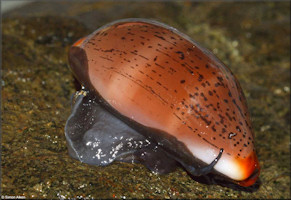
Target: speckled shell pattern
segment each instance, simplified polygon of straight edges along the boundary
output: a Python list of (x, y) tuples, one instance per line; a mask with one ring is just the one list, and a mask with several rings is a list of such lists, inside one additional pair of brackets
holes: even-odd
[(71, 50), (74, 54), (73, 48), (81, 48), (86, 52), (87, 72), (82, 72), (72, 65), (72, 71), (83, 85), (99, 93), (106, 102), (120, 113), (145, 126), (161, 130), (175, 137), (187, 146), (194, 156), (206, 163), (210, 163), (218, 155), (220, 148), (225, 149), (222, 157), (226, 160), (233, 160), (243, 167), (240, 169), (245, 171), (243, 177), (236, 179), (246, 179), (257, 168), (258, 164), (254, 149), (254, 137), (245, 97), (237, 80), (230, 70), (210, 52), (188, 37), (175, 29), (154, 21), (130, 19), (118, 21), (102, 27), (87, 37), (77, 42)]

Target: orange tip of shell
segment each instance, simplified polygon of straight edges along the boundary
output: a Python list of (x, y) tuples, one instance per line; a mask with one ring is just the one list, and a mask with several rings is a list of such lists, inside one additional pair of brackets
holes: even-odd
[(256, 155), (255, 152), (252, 152), (249, 156), (243, 159), (240, 159), (237, 161), (239, 166), (240, 166), (241, 170), (246, 178), (246, 179), (237, 182), (237, 184), (244, 187), (248, 187), (254, 184), (257, 180), (259, 176), (260, 172), (260, 168), (258, 160)]
[(82, 37), (84, 38), (81, 38), (75, 42), (72, 46), (80, 46), (84, 41), (87, 37)]

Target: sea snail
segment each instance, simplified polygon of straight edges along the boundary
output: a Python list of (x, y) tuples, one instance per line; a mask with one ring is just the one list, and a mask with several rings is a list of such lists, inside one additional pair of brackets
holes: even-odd
[(187, 36), (173, 28), (159, 22), (143, 19), (125, 19), (116, 21), (101, 27), (88, 36), (77, 41), (69, 50), (69, 64), (74, 75), (84, 88), (75, 95), (72, 108), (72, 112), (66, 124), (65, 131), (69, 152), (72, 157), (89, 164), (103, 166), (117, 160), (127, 162), (140, 162), (156, 173), (166, 173), (172, 171), (178, 163), (192, 175), (197, 176), (213, 172), (242, 186), (249, 186), (254, 184), (258, 178), (260, 169), (254, 146), (254, 136), (244, 94), (237, 80), (230, 70), (218, 59), (214, 55)]

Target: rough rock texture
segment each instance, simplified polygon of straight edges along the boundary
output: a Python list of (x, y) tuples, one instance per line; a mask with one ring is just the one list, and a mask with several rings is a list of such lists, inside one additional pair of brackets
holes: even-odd
[[(2, 135), (1, 180), (1, 195), (21, 195), (27, 198), (72, 198), (76, 197), (93, 198), (290, 198), (290, 91), (290, 2), (252, 3), (188, 3), (135, 3), (131, 2), (89, 3), (51, 3), (36, 2), (4, 15), (2, 25), (2, 62), (1, 131)], [(86, 165), (72, 159), (68, 156), (64, 133), (65, 122), (70, 112), (70, 96), (75, 91), (74, 80), (67, 65), (67, 54), (69, 46), (79, 38), (90, 33), (98, 27), (114, 20), (130, 17), (152, 18), (174, 26), (214, 52), (234, 73), (238, 77), (247, 98), (256, 137), (256, 148), (262, 169), (260, 179), (261, 184), (247, 190), (217, 185), (208, 185), (193, 179), (181, 168), (167, 175), (155, 175), (139, 164), (115, 163), (107, 167), (99, 167)]]

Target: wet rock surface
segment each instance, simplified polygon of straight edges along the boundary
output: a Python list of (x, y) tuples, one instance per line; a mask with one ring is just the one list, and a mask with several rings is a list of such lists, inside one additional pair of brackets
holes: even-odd
[[(290, 198), (290, 191), (290, 82), (290, 3), (285, 2), (255, 3), (131, 3), (124, 2), (98, 3), (51, 3), (37, 2), (3, 15), (2, 32), (2, 77), (1, 116), (2, 124), (1, 195), (20, 195), (29, 198), (72, 198), (76, 197), (93, 198)], [(70, 113), (70, 97), (75, 90), (74, 79), (68, 67), (67, 54), (70, 45), (78, 39), (90, 33), (98, 27), (114, 20), (129, 17), (152, 18), (170, 25), (185, 33), (216, 54), (233, 72), (239, 80), (247, 98), (256, 138), (255, 143), (261, 167), (260, 183), (247, 190), (237, 188), (205, 183), (199, 179), (193, 179), (181, 168), (167, 175), (157, 175), (150, 172), (143, 165), (117, 162), (106, 167), (89, 166), (72, 159), (68, 156), (64, 132), (65, 123)]]

